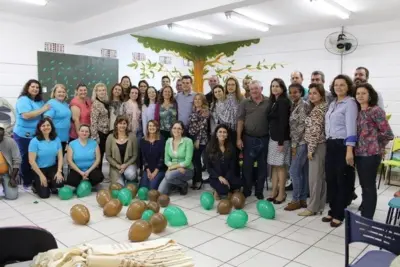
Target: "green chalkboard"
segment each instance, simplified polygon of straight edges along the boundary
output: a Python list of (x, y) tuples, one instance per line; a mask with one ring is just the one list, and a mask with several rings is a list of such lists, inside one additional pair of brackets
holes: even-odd
[(91, 96), (93, 87), (97, 83), (101, 82), (106, 84), (109, 90), (118, 80), (118, 59), (85, 56), (68, 54), (62, 54), (38, 51), (38, 77), (43, 87), (47, 89), (44, 93), (44, 98), (49, 99), (51, 91), (55, 84), (64, 84), (68, 91), (68, 95), (69, 101), (74, 95), (76, 86), (80, 83), (86, 84), (88, 88), (88, 96)]

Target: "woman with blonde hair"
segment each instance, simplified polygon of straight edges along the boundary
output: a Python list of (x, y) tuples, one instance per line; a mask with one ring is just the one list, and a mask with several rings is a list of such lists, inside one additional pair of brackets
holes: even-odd
[(110, 165), (110, 171), (109, 175), (112, 183), (119, 183), (124, 186), (126, 182), (135, 182), (137, 179), (137, 172), (136, 161), (138, 157), (138, 148), (137, 144), (136, 135), (128, 131), (128, 119), (124, 116), (118, 116), (115, 121), (114, 126), (113, 134), (109, 135), (106, 142), (106, 158)]
[(69, 129), (70, 131), (72, 113), (66, 101), (68, 98), (66, 87), (62, 84), (56, 84), (53, 89), (50, 96), (51, 99), (46, 103), (52, 107), (44, 113), (44, 117), (48, 117), (52, 119), (53, 124), (54, 124), (57, 135), (61, 142), (62, 146), (62, 151), (64, 155), (66, 146), (69, 140)]
[(69, 135), (69, 142), (79, 137), (77, 132), (81, 124), (86, 124), (90, 125), (90, 117), (92, 101), (88, 97), (88, 93), (86, 84), (80, 83), (82, 84), (78, 84), (75, 90), (75, 97), (71, 100), (69, 105), (72, 113), (72, 121), (70, 130)]
[(99, 169), (102, 170), (102, 163), (105, 150), (106, 141), (110, 130), (109, 107), (107, 91), (106, 85), (102, 83), (97, 83), (93, 90), (92, 99), (93, 103), (92, 105), (90, 117), (91, 121), (91, 129), (92, 138), (99, 144), (100, 152), (100, 160)]
[(206, 98), (202, 93), (197, 93), (194, 98), (193, 103), (192, 112), (189, 117), (189, 122), (188, 131), (190, 136), (193, 141), (194, 147), (193, 161), (194, 169), (195, 173), (192, 182), (192, 189), (200, 190), (203, 184), (202, 173), (202, 168), (201, 157), (202, 153), (206, 146), (208, 141), (208, 122), (209, 116), (208, 103)]

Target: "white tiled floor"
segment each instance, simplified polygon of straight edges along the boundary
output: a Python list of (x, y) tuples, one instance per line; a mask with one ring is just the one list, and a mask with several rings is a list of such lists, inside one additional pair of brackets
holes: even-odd
[[(276, 220), (267, 220), (259, 217), (256, 208), (256, 199), (252, 197), (248, 198), (245, 210), (249, 216), (249, 221), (246, 228), (235, 230), (229, 227), (226, 223), (227, 216), (216, 214), (216, 206), (209, 211), (203, 209), (200, 205), (199, 197), (202, 191), (190, 191), (187, 196), (171, 195), (171, 203), (181, 207), (188, 218), (189, 226), (174, 228), (168, 226), (164, 232), (157, 235), (152, 234), (150, 240), (164, 236), (174, 239), (183, 246), (187, 254), (193, 257), (196, 266), (205, 267), (230, 267), (234, 266), (247, 267), (270, 266), (281, 267), (335, 267), (344, 265), (344, 226), (334, 230), (328, 224), (320, 222), (321, 216), (310, 217), (304, 218), (297, 216), (297, 212), (287, 212), (283, 210), (285, 205), (276, 206)], [(0, 200), (0, 227), (20, 225), (36, 225), (50, 231), (55, 237), (60, 247), (79, 245), (84, 242), (102, 244), (128, 241), (128, 230), (132, 222), (125, 218), (126, 206), (118, 217), (112, 218), (107, 218), (103, 216), (101, 208), (96, 204), (95, 193), (85, 198), (60, 201), (56, 195), (46, 200), (41, 200), (30, 193), (21, 191), (19, 199), (15, 201)], [(385, 221), (387, 209), (387, 203), (399, 188), (381, 185), (375, 219), (379, 221)], [(91, 212), (91, 220), (87, 226), (74, 225), (69, 216), (69, 211), (72, 206), (77, 203), (86, 205)], [(355, 259), (367, 251), (375, 248), (361, 244), (353, 244), (350, 249), (350, 259)], [(356, 211), (361, 201), (360, 188), (356, 188), (359, 197), (349, 208)], [(288, 201), (292, 193), (288, 192)]]

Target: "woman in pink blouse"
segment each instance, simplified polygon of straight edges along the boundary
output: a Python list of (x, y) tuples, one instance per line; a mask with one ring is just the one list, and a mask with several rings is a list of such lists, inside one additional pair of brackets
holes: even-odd
[(78, 84), (75, 90), (75, 97), (71, 100), (70, 104), (70, 108), (72, 113), (72, 121), (69, 135), (70, 137), (70, 141), (77, 139), (78, 137), (76, 129), (79, 129), (81, 124), (85, 124), (90, 125), (90, 116), (92, 101), (86, 96), (88, 95), (87, 88), (86, 84)]
[(379, 165), (387, 143), (395, 137), (386, 118), (385, 112), (377, 105), (378, 101), (378, 96), (372, 85), (368, 83), (356, 85), (356, 99), (360, 109), (357, 119), (357, 131), (358, 141), (355, 150), (355, 162), (362, 190), (362, 203), (360, 208), (362, 216), (373, 220), (377, 201), (376, 177)]

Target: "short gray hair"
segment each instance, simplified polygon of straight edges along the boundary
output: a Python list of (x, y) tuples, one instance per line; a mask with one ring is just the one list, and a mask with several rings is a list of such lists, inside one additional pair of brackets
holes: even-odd
[(254, 85), (256, 85), (260, 87), (260, 88), (264, 87), (262, 86), (262, 82), (258, 80), (252, 80), (249, 85), (249, 86)]

